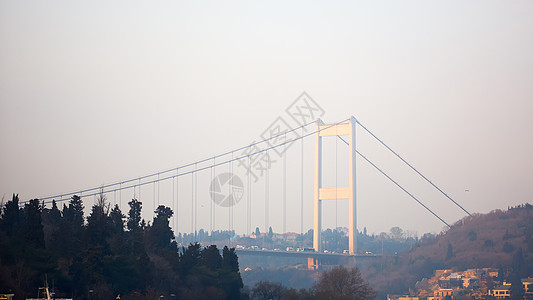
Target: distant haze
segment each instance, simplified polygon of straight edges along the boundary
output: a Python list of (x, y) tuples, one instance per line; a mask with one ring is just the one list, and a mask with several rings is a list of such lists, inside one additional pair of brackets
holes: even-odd
[[(533, 1), (445, 1), (441, 2), (395, 1), (365, 2), (339, 1), (256, 2), (240, 1), (175, 2), (107, 1), (76, 2), (68, 1), (1, 1), (0, 8), (0, 194), (6, 202), (16, 192), (25, 200), (121, 181), (200, 160), (258, 141), (261, 134), (305, 90), (324, 110), (324, 122), (337, 122), (353, 115), (470, 212), (484, 212), (532, 201), (533, 165)], [(420, 234), (440, 231), (444, 225), (358, 157), (358, 227), (371, 233), (388, 232), (393, 225)], [(466, 214), (410, 172), (358, 128), (358, 148), (452, 224)], [(287, 231), (300, 232), (300, 143), (288, 151)], [(198, 176), (198, 228), (229, 229), (229, 209), (217, 206), (215, 225), (209, 225), (209, 172)], [(282, 232), (281, 193), (281, 160), (277, 160), (270, 175), (269, 222), (275, 232)], [(329, 185), (346, 184), (346, 146), (331, 139), (324, 149), (338, 154), (336, 169), (334, 155), (328, 154), (326, 171)], [(312, 227), (313, 137), (305, 140), (305, 186), (304, 231)], [(178, 205), (178, 231), (191, 232), (191, 176), (180, 178)], [(172, 182), (142, 187), (143, 217), (151, 221), (156, 191), (161, 203), (171, 207)], [(324, 203), (324, 227), (347, 226), (346, 199)], [(252, 225), (266, 232), (264, 208), (265, 186), (263, 178), (253, 186)], [(246, 198), (234, 206), (234, 228), (239, 234), (246, 231)], [(110, 203), (121, 202), (124, 213), (134, 193), (107, 194)], [(86, 208), (92, 206), (92, 199), (84, 199)], [(246, 182), (245, 172), (237, 174)]]

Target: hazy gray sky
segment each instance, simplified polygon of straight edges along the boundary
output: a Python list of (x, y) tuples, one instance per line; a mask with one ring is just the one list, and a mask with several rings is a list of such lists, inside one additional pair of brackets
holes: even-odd
[[(295, 1), (227, 1), (164, 1), (152, 2), (130, 1), (0, 1), (0, 193), (7, 199), (18, 192), (23, 200), (78, 190), (131, 178), (212, 156), (258, 140), (261, 133), (305, 90), (325, 110), (324, 121), (335, 122), (353, 115), (472, 213), (482, 213), (532, 201), (533, 173), (533, 1)], [(369, 232), (387, 231), (392, 225), (421, 233), (441, 230), (442, 224), (360, 159), (358, 163), (358, 228), (367, 227)], [(360, 149), (451, 223), (462, 217), (462, 212), (415, 177), (360, 132)], [(298, 147), (292, 148), (290, 163), (287, 230), (300, 232)], [(280, 160), (270, 174), (271, 187), (269, 219), (276, 232), (281, 231)], [(190, 178), (183, 178), (178, 194), (180, 231), (191, 230)], [(264, 182), (254, 184), (252, 228), (264, 226)], [(304, 229), (312, 227), (312, 160), (306, 159)], [(199, 216), (209, 215), (208, 174), (198, 184)], [(234, 208), (234, 228), (242, 234), (246, 226), (245, 199)], [(140, 189), (146, 218), (150, 218), (155, 185)], [(324, 227), (335, 226), (335, 203), (325, 203)], [(347, 226), (346, 201), (338, 201), (337, 226)], [(227, 209), (216, 208), (217, 229), (228, 228)], [(172, 195), (172, 184), (158, 187), (161, 196)], [(198, 228), (209, 229), (209, 216), (198, 220)], [(305, 142), (306, 157), (313, 155), (313, 141)], [(132, 193), (121, 194), (123, 207)], [(117, 201), (117, 195), (108, 195), (109, 201)]]

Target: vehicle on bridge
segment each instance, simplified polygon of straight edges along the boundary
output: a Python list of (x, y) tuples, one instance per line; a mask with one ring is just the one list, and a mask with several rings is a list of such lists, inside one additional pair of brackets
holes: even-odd
[(303, 247), (305, 248), (297, 248), (297, 252), (315, 252), (315, 249), (313, 248)]

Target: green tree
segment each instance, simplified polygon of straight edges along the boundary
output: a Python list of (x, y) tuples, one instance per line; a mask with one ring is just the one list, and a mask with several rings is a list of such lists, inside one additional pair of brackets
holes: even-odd
[(226, 246), (223, 249), (223, 257), (222, 266), (234, 272), (238, 272), (239, 271), (239, 267), (238, 258), (235, 252), (235, 248), (231, 248), (231, 249)]
[(126, 222), (128, 231), (126, 235), (128, 236), (127, 243), (128, 248), (129, 246), (129, 251), (135, 255), (146, 255), (145, 250), (145, 244), (143, 240), (144, 221), (141, 217), (142, 203), (136, 199), (133, 199), (128, 203), (130, 208), (128, 213), (127, 224)]
[[(141, 203), (134, 199), (130, 203), (130, 212), (127, 219), (127, 232), (124, 225), (125, 218), (117, 204), (111, 209), (102, 190), (85, 222), (81, 197), (75, 196), (59, 210), (54, 200), (50, 209), (36, 199), (28, 201), (21, 210), (18, 195), (13, 195), (13, 199), (0, 208), (0, 290), (11, 290), (22, 298), (27, 298), (40, 286), (45, 275), (53, 282), (58, 296), (69, 296), (79, 299), (87, 299), (89, 289), (93, 298), (104, 299), (115, 298), (119, 293), (128, 299), (143, 299), (174, 295), (180, 298), (211, 299), (220, 297), (224, 299), (240, 299), (243, 285), (239, 270), (238, 258), (234, 248), (225, 247), (221, 253), (214, 244), (202, 250), (199, 244), (193, 244), (179, 252), (172, 241), (173, 233), (169, 226), (169, 219), (174, 214), (170, 208), (161, 205), (156, 209), (153, 223), (147, 227), (141, 217)], [(148, 243), (153, 246), (146, 251)]]
[(88, 285), (93, 287), (100, 286), (105, 282), (109, 270), (107, 267), (112, 256), (110, 245), (110, 239), (113, 229), (109, 215), (109, 204), (102, 189), (91, 209), (91, 213), (87, 218), (87, 223), (84, 238), (84, 244), (83, 255), (81, 261), (82, 278)]
[(116, 206), (111, 210), (110, 215), (109, 213), (111, 223), (113, 230), (114, 233), (118, 234), (122, 234), (124, 231), (124, 221), (125, 215), (123, 215), (118, 205), (114, 205)]
[(201, 250), (200, 260), (198, 265), (193, 267), (191, 274), (194, 278), (199, 280), (203, 286), (207, 287), (214, 288), (211, 292), (217, 295), (220, 294), (225, 294), (225, 292), (217, 288), (221, 284), (219, 284), (222, 279), (221, 271), (222, 259), (220, 252), (216, 246), (217, 245), (211, 245)]
[(142, 218), (141, 217), (142, 203), (136, 199), (132, 199), (129, 203), (130, 209), (128, 214), (127, 227), (129, 231), (140, 231), (141, 229), (141, 222)]
[(392, 227), (390, 230), (391, 238), (395, 240), (399, 240), (403, 239), (404, 236), (403, 229), (402, 229), (399, 227)]
[(44, 210), (49, 217), (51, 218), (52, 222), (59, 222), (62, 216), (60, 211), (57, 206), (57, 202), (54, 200), (52, 200), (52, 208), (50, 209), (46, 209)]
[(446, 258), (444, 259), (448, 260), (454, 257), (453, 247), (452, 247), (451, 243), (448, 243), (446, 255)]
[(183, 247), (181, 253), (179, 254), (180, 270), (182, 276), (189, 274), (194, 266), (197, 266), (200, 262), (201, 258), (200, 243), (193, 243), (195, 244), (190, 244), (187, 248)]
[(109, 205), (105, 196), (101, 190), (96, 202), (92, 207), (91, 214), (87, 218), (87, 227), (86, 232), (89, 245), (98, 245), (102, 246), (107, 247), (107, 238), (112, 230), (111, 220), (109, 218)]
[(148, 229), (147, 236), (149, 242), (151, 247), (155, 249), (162, 249), (166, 248), (168, 249), (171, 245), (171, 240), (174, 236), (172, 231), (169, 225), (169, 219), (173, 214), (171, 209), (162, 205), (160, 205), (155, 212), (157, 216), (154, 218), (152, 226)]
[(58, 208), (55, 200), (53, 200), (51, 209), (44, 208), (42, 215), (42, 221), (45, 238), (45, 242), (46, 248), (51, 250), (51, 251), (56, 253), (61, 244), (61, 239), (60, 241), (59, 236), (60, 225), (62, 221), (62, 217), (61, 212)]
[(264, 281), (262, 280), (255, 285), (251, 292), (251, 299), (256, 300), (278, 300), (282, 299), (287, 291), (286, 287), (285, 287), (280, 283), (276, 283), (268, 281)]
[(289, 288), (284, 294), (282, 299), (285, 300), (307, 300), (312, 298), (310, 292), (306, 289), (302, 288), (298, 290), (297, 290), (293, 288)]
[(23, 213), (19, 208), (19, 197), (17, 193), (17, 195), (13, 194), (12, 200), (8, 202), (4, 205), (3, 210), (2, 217), (0, 221), (0, 228), (7, 236), (9, 240), (13, 242), (22, 238), (22, 230), (24, 227), (24, 217)]
[(312, 288), (315, 299), (346, 299), (363, 300), (374, 299), (376, 295), (375, 291), (365, 282), (360, 273), (358, 268), (349, 269), (342, 266), (337, 266), (329, 271), (322, 272), (319, 279)]
[(475, 231), (471, 231), (468, 233), (468, 237), (470, 241), (475, 241), (477, 238), (477, 233)]
[(229, 249), (226, 245), (223, 249), (222, 261), (221, 280), (221, 287), (226, 293), (229, 299), (240, 299), (240, 290), (244, 287), (242, 280), (241, 275), (239, 271), (239, 267), (238, 258), (234, 248)]
[(506, 241), (503, 245), (502, 250), (507, 253), (512, 253), (515, 249), (515, 247), (510, 243)]
[(73, 195), (69, 203), (68, 207), (63, 207), (63, 215), (66, 220), (71, 224), (73, 233), (75, 235), (80, 235), (83, 230), (84, 220), (84, 208), (83, 203), (80, 196)]
[(523, 252), (522, 248), (518, 248), (513, 255), (512, 260), (512, 270), (509, 277), (509, 280), (511, 284), (510, 295), (511, 293), (511, 299), (523, 299), (525, 291), (522, 282), (521, 283), (522, 272), (524, 268), (524, 259)]
[(28, 246), (38, 248), (45, 248), (44, 234), (41, 215), (42, 209), (38, 199), (34, 199), (26, 203), (24, 207), (25, 221), (24, 232), (25, 240), (25, 244)]
[(211, 245), (207, 247), (201, 252), (201, 264), (211, 270), (217, 270), (221, 268), (222, 264), (222, 258), (220, 254), (220, 252), (216, 245)]
[(495, 244), (492, 240), (488, 239), (486, 241), (485, 239), (484, 246), (487, 247), (494, 247), (495, 245)]
[(81, 254), (82, 248), (81, 241), (84, 229), (84, 208), (83, 203), (80, 197), (74, 194), (69, 202), (68, 206), (64, 205), (62, 214), (63, 216), (58, 234), (58, 240), (62, 240), (62, 245), (59, 250), (67, 257), (71, 258)]
[[(19, 196), (13, 193), (12, 200), (3, 205), (0, 221), (0, 260), (2, 272), (0, 274), (8, 278), (0, 281), (0, 287), (4, 290), (11, 289), (16, 292), (23, 290), (24, 281), (26, 281), (26, 269), (24, 266), (24, 262), (20, 257), (24, 247), (24, 237), (23, 233), (24, 225), (24, 213), (19, 207)], [(14, 272), (15, 268), (19, 271), (15, 276), (5, 276), (11, 272)]]
[(131, 252), (126, 245), (130, 244), (126, 242), (127, 237), (124, 231), (124, 221), (125, 215), (121, 211), (117, 204), (109, 214), (109, 219), (111, 231), (108, 239), (111, 248), (111, 252), (116, 255), (125, 255)]

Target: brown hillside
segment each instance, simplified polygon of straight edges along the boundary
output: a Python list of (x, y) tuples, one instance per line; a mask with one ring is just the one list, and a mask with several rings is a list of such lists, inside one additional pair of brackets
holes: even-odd
[(511, 266), (513, 255), (522, 248), (527, 275), (533, 275), (533, 206), (526, 204), (506, 211), (496, 210), (486, 214), (476, 214), (465, 218), (455, 223), (451, 228), (435, 237), (421, 239), (411, 250), (396, 257), (386, 259), (381, 265), (375, 264), (364, 271), (368, 280), (380, 291), (395, 292), (403, 292), (414, 286), (417, 281), (433, 274), (436, 269), (444, 269), (464, 270), (469, 268), (492, 267), (502, 269), (504, 277)]

